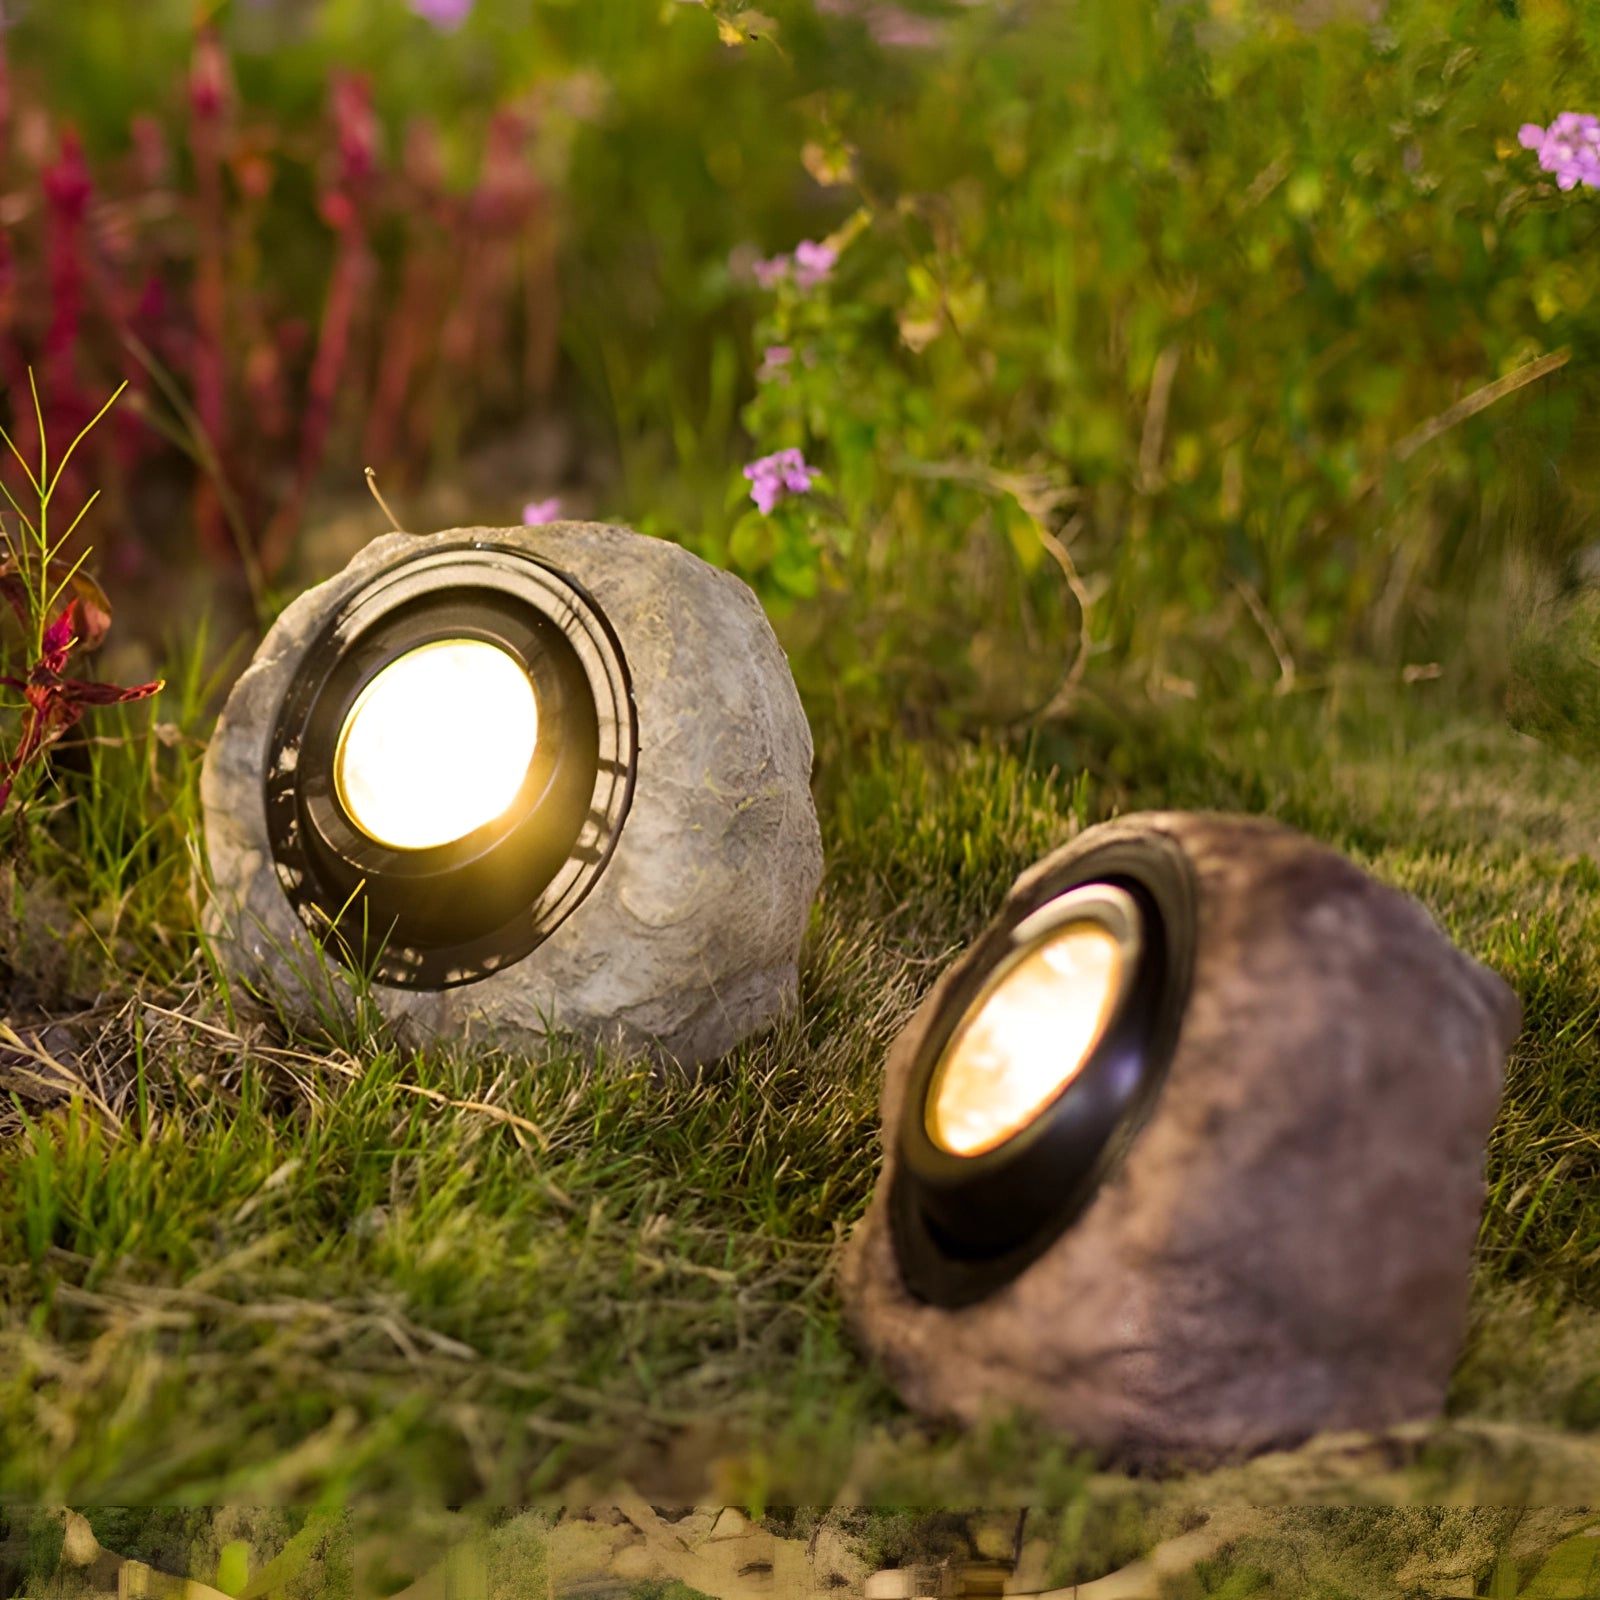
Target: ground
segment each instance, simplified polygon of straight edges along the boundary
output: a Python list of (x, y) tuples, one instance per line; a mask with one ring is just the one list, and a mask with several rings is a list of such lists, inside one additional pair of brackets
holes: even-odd
[[(1023, 1418), (965, 1436), (916, 1422), (848, 1341), (830, 1266), (874, 1179), (877, 1076), (886, 1046), (946, 960), (981, 927), (1016, 872), (1082, 824), (1124, 809), (1205, 805), (1273, 813), (1420, 897), (1454, 939), (1513, 983), (1526, 1011), (1490, 1156), (1471, 1328), (1446, 1423), (1368, 1442), (1329, 1441), (1177, 1488), (1197, 1500), (1586, 1501), (1600, 1478), (1600, 1341), (1594, 1337), (1600, 1219), (1589, 1182), (1600, 1119), (1594, 1082), (1599, 804), (1582, 761), (1515, 732), (1494, 712), (1432, 703), (1434, 681), (1322, 694), (1259, 697), (1247, 710), (1086, 698), (1071, 720), (976, 742), (860, 739), (819, 719), (817, 783), (829, 864), (803, 957), (800, 1014), (696, 1083), (661, 1082), (639, 1063), (560, 1054), (544, 1064), (454, 1051), (406, 1054), (372, 1030), (313, 1040), (229, 997), (171, 927), (164, 946), (128, 911), (116, 934), (168, 979), (137, 983), (127, 968), (45, 1031), (22, 1029), (6, 1057), (0, 1389), (0, 1493), (20, 1500), (253, 1502), (377, 1492), (504, 1505), (552, 1495), (570, 1505), (624, 1482), (665, 1502), (1049, 1504), (1081, 1492), (1087, 1465)], [(15, 898), (8, 939), (14, 969), (85, 942), (97, 912), (73, 901), (103, 881)], [(60, 831), (82, 803), (69, 771)]]

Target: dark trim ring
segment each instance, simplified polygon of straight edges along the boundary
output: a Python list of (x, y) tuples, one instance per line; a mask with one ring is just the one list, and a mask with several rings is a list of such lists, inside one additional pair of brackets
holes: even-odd
[[(632, 688), (620, 641), (592, 598), (571, 578), (518, 548), (465, 539), (404, 557), (376, 574), (343, 603), (315, 637), (284, 696), (267, 751), (265, 797), (269, 839), (280, 884), (297, 915), (338, 961), (393, 987), (433, 990), (475, 981), (528, 955), (582, 901), (611, 857), (632, 799), (637, 757), (637, 727)], [(534, 753), (515, 802), (499, 818), (446, 845), (400, 851), (371, 839), (352, 822), (335, 791), (334, 761), (340, 730), (361, 692), (387, 666), (416, 647), (444, 639), (483, 639), (520, 662), (534, 687), (540, 725)]]
[[(910, 1071), (897, 1134), (897, 1165), (889, 1196), (890, 1227), (905, 1287), (917, 1298), (948, 1308), (973, 1304), (1015, 1279), (1077, 1219), (1122, 1159), (1156, 1102), (1178, 1040), (1190, 989), (1195, 945), (1195, 892), (1192, 868), (1179, 846), (1164, 834), (1109, 839), (1047, 874), (990, 926), (963, 957), (922, 1039)], [(926, 1127), (926, 1107), (938, 1067), (957, 1029), (994, 983), (996, 973), (1038, 942), (1040, 924), (1022, 925), (1074, 888), (1111, 884), (1130, 895), (1138, 917), (1138, 955), (1111, 1022), (1079, 1071), (1029, 1125), (992, 1149), (970, 1156), (957, 1156), (935, 1144)], [(1121, 935), (1112, 911), (1090, 905), (1084, 914)]]

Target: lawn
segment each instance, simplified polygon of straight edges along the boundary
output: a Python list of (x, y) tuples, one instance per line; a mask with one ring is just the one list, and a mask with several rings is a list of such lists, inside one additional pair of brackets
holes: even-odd
[[(74, 1504), (575, 1505), (627, 1485), (661, 1503), (1060, 1506), (1360, 1501), (1588, 1503), (1600, 1489), (1600, 819), (1594, 520), (1600, 505), (1600, 122), (1600, 37), (1593, 9), (1539, 0), (1397, 0), (1378, 19), (1239, 0), (895, 5), (551, 0), (153, 0), (136, 25), (122, 0), (83, 0), (69, 29), (42, 3), (0, 29), (17, 137), (0, 137), (0, 411), (11, 439), (0, 585), (22, 625), (5, 637), (0, 868), (0, 1499)], [(849, 1341), (833, 1270), (878, 1171), (878, 1080), (890, 1041), (1021, 870), (1080, 829), (1124, 811), (1177, 807), (1270, 813), (1421, 899), (1454, 940), (1513, 984), (1524, 1010), (1489, 1159), (1469, 1332), (1445, 1421), (1305, 1447), (1168, 1485), (1103, 1472), (1024, 1416), (963, 1433), (916, 1421)], [(813, 728), (826, 871), (802, 953), (799, 1011), (692, 1080), (564, 1044), (538, 1060), (441, 1044), (413, 1052), (366, 1019), (315, 1035), (228, 983), (207, 942), (198, 772), (225, 689), (281, 607), (384, 527), (361, 468), (416, 529), (595, 517), (675, 541), (751, 584), (782, 638)], [(19, 674), (79, 723), (40, 755)], [(100, 578), (68, 637), (60, 552)], [(20, 518), (54, 484), (57, 548)], [(1221, 1563), (1201, 1589), (1245, 1593), (1256, 1580)], [(111, 705), (78, 672), (146, 694)]]
[[(1600, 1480), (1599, 1207), (1591, 1181), (1600, 1105), (1594, 1085), (1599, 808), (1583, 764), (1496, 721), (1429, 704), (1445, 685), (1372, 683), (1333, 708), (1325, 695), (1257, 697), (1247, 718), (1181, 703), (1136, 714), (1095, 699), (1072, 723), (962, 745), (856, 738), (820, 721), (817, 774), (829, 863), (803, 956), (799, 1016), (716, 1065), (699, 1083), (657, 1078), (639, 1062), (559, 1052), (543, 1063), (447, 1049), (402, 1054), (375, 1029), (329, 1040), (299, 1036), (230, 995), (199, 959), (171, 963), (166, 983), (126, 982), (30, 1038), (51, 1063), (10, 1050), (0, 1260), (5, 1282), (2, 1492), (11, 1499), (107, 1503), (253, 1503), (389, 1493), (453, 1502), (570, 1501), (626, 1483), (670, 1501), (723, 1496), (730, 1504), (1055, 1503), (1083, 1487), (1084, 1462), (1022, 1418), (964, 1436), (919, 1425), (850, 1346), (830, 1274), (837, 1246), (864, 1206), (875, 1175), (877, 1080), (885, 1047), (945, 962), (982, 924), (1017, 871), (1081, 826), (1120, 811), (1162, 806), (1260, 810), (1302, 828), (1423, 901), (1454, 939), (1513, 983), (1526, 1011), (1490, 1156), (1471, 1338), (1457, 1375), (1449, 1423), (1367, 1452), (1323, 1445), (1216, 1477), (1215, 1494), (1553, 1499)], [(172, 782), (158, 840), (131, 838), (126, 882), (83, 873), (90, 851), (60, 848), (59, 879), (77, 869), (58, 966), (93, 965), (95, 909), (168, 885), (167, 913), (183, 905), (180, 819), (193, 816), (193, 766), (181, 741), (148, 752), (132, 741), (90, 748), (92, 771), (66, 772), (53, 837), (76, 844), (72, 821), (150, 783)], [(132, 923), (113, 939), (181, 952), (195, 931)], [(13, 928), (20, 938), (40, 902), (27, 898)]]

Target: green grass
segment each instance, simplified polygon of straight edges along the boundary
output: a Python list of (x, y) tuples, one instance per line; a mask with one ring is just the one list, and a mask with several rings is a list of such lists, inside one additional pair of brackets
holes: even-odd
[[(0, 972), (11, 1039), (0, 1038), (0, 1499), (109, 1503), (573, 1503), (624, 1478), (661, 1500), (1065, 1505), (1061, 1585), (1135, 1557), (1154, 1499), (1588, 1499), (1600, 1480), (1600, 803), (1596, 601), (1483, 584), (1503, 638), (1458, 623), (1456, 592), (1500, 551), (1552, 569), (1592, 533), (1596, 258), (1586, 197), (1536, 194), (1530, 151), (1489, 159), (1555, 85), (1576, 105), (1594, 81), (1593, 18), (1430, 3), (1314, 38), (1241, 7), (1239, 32), (1109, 3), (1026, 34), (1025, 7), (973, 8), (961, 53), (927, 71), (785, 6), (774, 42), (731, 53), (698, 7), (545, 7), (464, 78), (451, 52), (395, 53), (353, 0), (294, 55), (239, 54), (246, 103), (317, 152), (308, 107), (371, 46), (385, 119), (492, 112), (497, 84), (594, 64), (608, 109), (576, 120), (571, 177), (550, 180), (566, 216), (561, 412), (602, 421), (620, 459), (592, 485), (607, 514), (740, 562), (786, 623), (797, 676), (813, 694), (827, 871), (804, 952), (799, 1015), (695, 1084), (658, 1082), (639, 1061), (397, 1049), (375, 1028), (297, 1035), (226, 987), (203, 941), (197, 776), (207, 733), (206, 649), (188, 640), (157, 702), (90, 715), (0, 869)], [(1025, 1419), (962, 1435), (913, 1420), (847, 1339), (831, 1267), (876, 1178), (878, 1081), (885, 1049), (944, 965), (984, 924), (1016, 873), (1084, 824), (1156, 805), (1270, 812), (1420, 897), (1455, 939), (1515, 985), (1526, 1011), (1490, 1156), (1470, 1331), (1445, 1424), (1361, 1445), (1326, 1441), (1214, 1477), (1162, 1487), (1101, 1474)], [(191, 22), (173, 0), (169, 45), (122, 62), (123, 8), (102, 0), (72, 30), (22, 29), (48, 103), (85, 109), (91, 150), (120, 149), (133, 106), (171, 107)], [(817, 293), (791, 302), (736, 287), (727, 254), (820, 237), (863, 201), (879, 219)], [(748, 512), (741, 460), (802, 443), (831, 482), (766, 523)], [(292, 235), (327, 248), (296, 153), (276, 188), (289, 240), (269, 274), (289, 310), (319, 314)], [(1044, 703), (1081, 647), (1088, 683), (1070, 718), (1012, 737), (957, 741), (948, 730)], [(1290, 1546), (1219, 1553), (1192, 1592), (1242, 1595), (1301, 1559)], [(1419, 448), (1414, 442), (1490, 382), (1561, 348), (1570, 364)], [(810, 186), (804, 144), (854, 151), (861, 184)], [(806, 353), (783, 384), (754, 379), (758, 351), (789, 340)], [(1483, 690), (1512, 679), (1515, 720), (1547, 745), (1516, 735)], [(944, 744), (860, 732), (897, 724), (946, 730)], [(1403, 681), (1398, 663), (1439, 655), (1444, 680)], [(454, 420), (418, 457), (454, 458)], [(1369, 646), (1388, 674), (1333, 658)], [(875, 1560), (910, 1550), (880, 1525)]]
[[(578, 1497), (625, 1479), (664, 1500), (712, 1496), (744, 1504), (902, 1503), (1069, 1504), (1093, 1483), (1069, 1444), (1020, 1419), (965, 1435), (916, 1423), (850, 1344), (830, 1274), (837, 1244), (866, 1204), (876, 1173), (878, 1075), (886, 1047), (947, 959), (980, 928), (1017, 872), (1080, 826), (1121, 810), (1163, 805), (1268, 810), (1420, 897), (1455, 939), (1512, 981), (1527, 1010), (1490, 1159), (1471, 1341), (1458, 1374), (1451, 1425), (1370, 1461), (1307, 1453), (1214, 1479), (1214, 1492), (1444, 1497), (1600, 1473), (1600, 1201), (1597, 1197), (1600, 807), (1582, 763), (1480, 717), (1428, 708), (1437, 686), (1255, 700), (1225, 713), (1088, 700), (1069, 730), (945, 747), (853, 739), (821, 724), (818, 782), (829, 865), (803, 956), (800, 1015), (729, 1057), (701, 1083), (657, 1082), (642, 1063), (565, 1053), (538, 1065), (493, 1052), (399, 1052), (380, 1037), (299, 1039), (227, 1002), (195, 938), (194, 786), (200, 692), (128, 711), (121, 737), (64, 769), (56, 813), (30, 833), (31, 864), (5, 953), (15, 966), (47, 947), (56, 961), (40, 1002), (73, 1013), (42, 1041), (60, 1067), (8, 1055), (0, 1178), (0, 1497), (85, 1504), (343, 1502), (359, 1494), (498, 1504)], [(23, 926), (44, 905), (59, 912), (54, 937)], [(140, 732), (150, 714), (178, 726), (164, 741)], [(94, 924), (110, 904), (115, 938)]]
[(1591, 1535), (1579, 1534), (1564, 1541), (1554, 1549), (1522, 1592), (1530, 1600), (1581, 1600), (1600, 1591), (1600, 1541)]

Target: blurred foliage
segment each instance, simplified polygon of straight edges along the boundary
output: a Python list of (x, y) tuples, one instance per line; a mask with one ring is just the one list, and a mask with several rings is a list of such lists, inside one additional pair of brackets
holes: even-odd
[(1219, 1558), (1162, 1585), (1167, 1600), (1216, 1594), (1243, 1595), (1267, 1588), (1285, 1600), (1353, 1600), (1357, 1597), (1447, 1594), (1475, 1594), (1511, 1598), (1525, 1592), (1535, 1574), (1551, 1568), (1553, 1555), (1592, 1541), (1563, 1538), (1573, 1526), (1571, 1514), (1557, 1509), (1437, 1505), (1391, 1506), (1307, 1505), (1281, 1508), (1260, 1532), (1239, 1541)]
[(1080, 1497), (1059, 1514), (1048, 1567), (1048, 1585), (1052, 1590), (1087, 1583), (1146, 1557), (1157, 1542), (1150, 1505), (1136, 1493), (1120, 1496)]
[[(802, 594), (794, 557), (809, 544), (823, 578), (876, 611), (872, 624), (822, 634), (832, 681), (847, 686), (889, 674), (907, 698), (1018, 714), (1039, 702), (1081, 648), (1192, 694), (1231, 689), (1250, 671), (1285, 685), (1341, 652), (1444, 654), (1454, 641), (1440, 603), (1520, 540), (1564, 556), (1592, 525), (1600, 463), (1593, 409), (1600, 263), (1591, 246), (1600, 217), (1588, 192), (1560, 196), (1515, 143), (1516, 123), (1595, 98), (1596, 14), (1553, 7), (1512, 21), (1491, 5), (1412, 0), (1375, 27), (1336, 20), (1314, 33), (1250, 5), (1147, 7), (1091, 2), (1074, 8), (973, 9), (953, 25), (938, 59), (850, 84), (817, 46), (801, 84), (813, 119), (813, 164), (849, 174), (837, 192), (871, 219), (828, 281), (805, 293), (780, 283), (756, 340), (796, 352), (744, 413), (761, 449), (802, 445), (835, 492), (780, 505), (755, 567), (768, 589)], [(1546, 353), (1571, 352), (1562, 369), (1435, 433), (1465, 397)]]
[(30, 1581), (54, 1575), (59, 1566), (65, 1537), (64, 1523), (61, 1518), (35, 1513), (28, 1521), (26, 1528), (25, 1580)]
[(1591, 760), (1600, 754), (1600, 595), (1589, 587), (1577, 593), (1549, 598), (1521, 623), (1515, 638), (1512, 660), (1514, 672), (1505, 707), (1514, 727), (1580, 759)]
[(165, 1572), (208, 1579), (212, 1574), (192, 1558), (196, 1544), (204, 1544), (210, 1537), (213, 1515), (209, 1508), (176, 1506), (148, 1506), (126, 1507), (105, 1506), (80, 1508), (100, 1546), (122, 1557), (139, 1561)]
[[(235, 429), (241, 459), (268, 415), (294, 419), (322, 373), (331, 444), (285, 426), (278, 476), (242, 465), (280, 549), (304, 500), (282, 477), (393, 460), (397, 472), (448, 473), (462, 448), (525, 408), (556, 404), (609, 430), (621, 469), (605, 512), (681, 542), (752, 580), (781, 624), (809, 700), (922, 730), (1067, 708), (1084, 673), (1131, 672), (1150, 689), (1192, 696), (1298, 685), (1353, 651), (1396, 664), (1470, 653), (1451, 601), (1518, 545), (1560, 562), (1591, 536), (1600, 480), (1594, 356), (1600, 352), (1600, 211), (1590, 190), (1559, 193), (1516, 139), (1519, 124), (1600, 101), (1600, 12), (1565, 0), (1398, 0), (1377, 24), (1338, 16), (1314, 28), (1256, 0), (892, 5), (774, 0), (770, 13), (674, 0), (480, 0), (460, 30), (440, 33), (398, 0), (232, 0), (211, 10), (238, 97), (226, 166), (228, 306), (230, 417), (276, 359), (280, 398)], [(207, 251), (193, 124), (195, 8), (80, 0), (71, 13), (35, 3), (10, 31), (18, 86), (10, 183), (50, 164), (61, 124), (79, 127), (95, 178), (102, 248), (138, 221), (140, 118), (153, 118), (177, 150), (163, 263), (178, 296), (191, 296)], [(343, 181), (329, 81), (359, 83), (378, 128), (362, 246), (371, 256), (340, 360), (323, 359), (340, 249), (327, 198)], [(811, 489), (754, 511), (742, 463), (792, 447), (818, 472)], [(753, 265), (804, 240), (833, 242), (838, 262), (817, 282), (758, 286)], [(540, 199), (491, 250), (472, 223), (518, 171), (534, 177)], [(47, 342), (49, 246), (19, 247), (22, 318)], [(1464, 400), (1556, 351), (1566, 364), (1474, 412)], [(272, 179), (253, 212), (247, 192), (259, 157)], [(438, 195), (422, 204), (416, 171), (434, 162)], [(203, 347), (204, 308), (184, 314)]]

